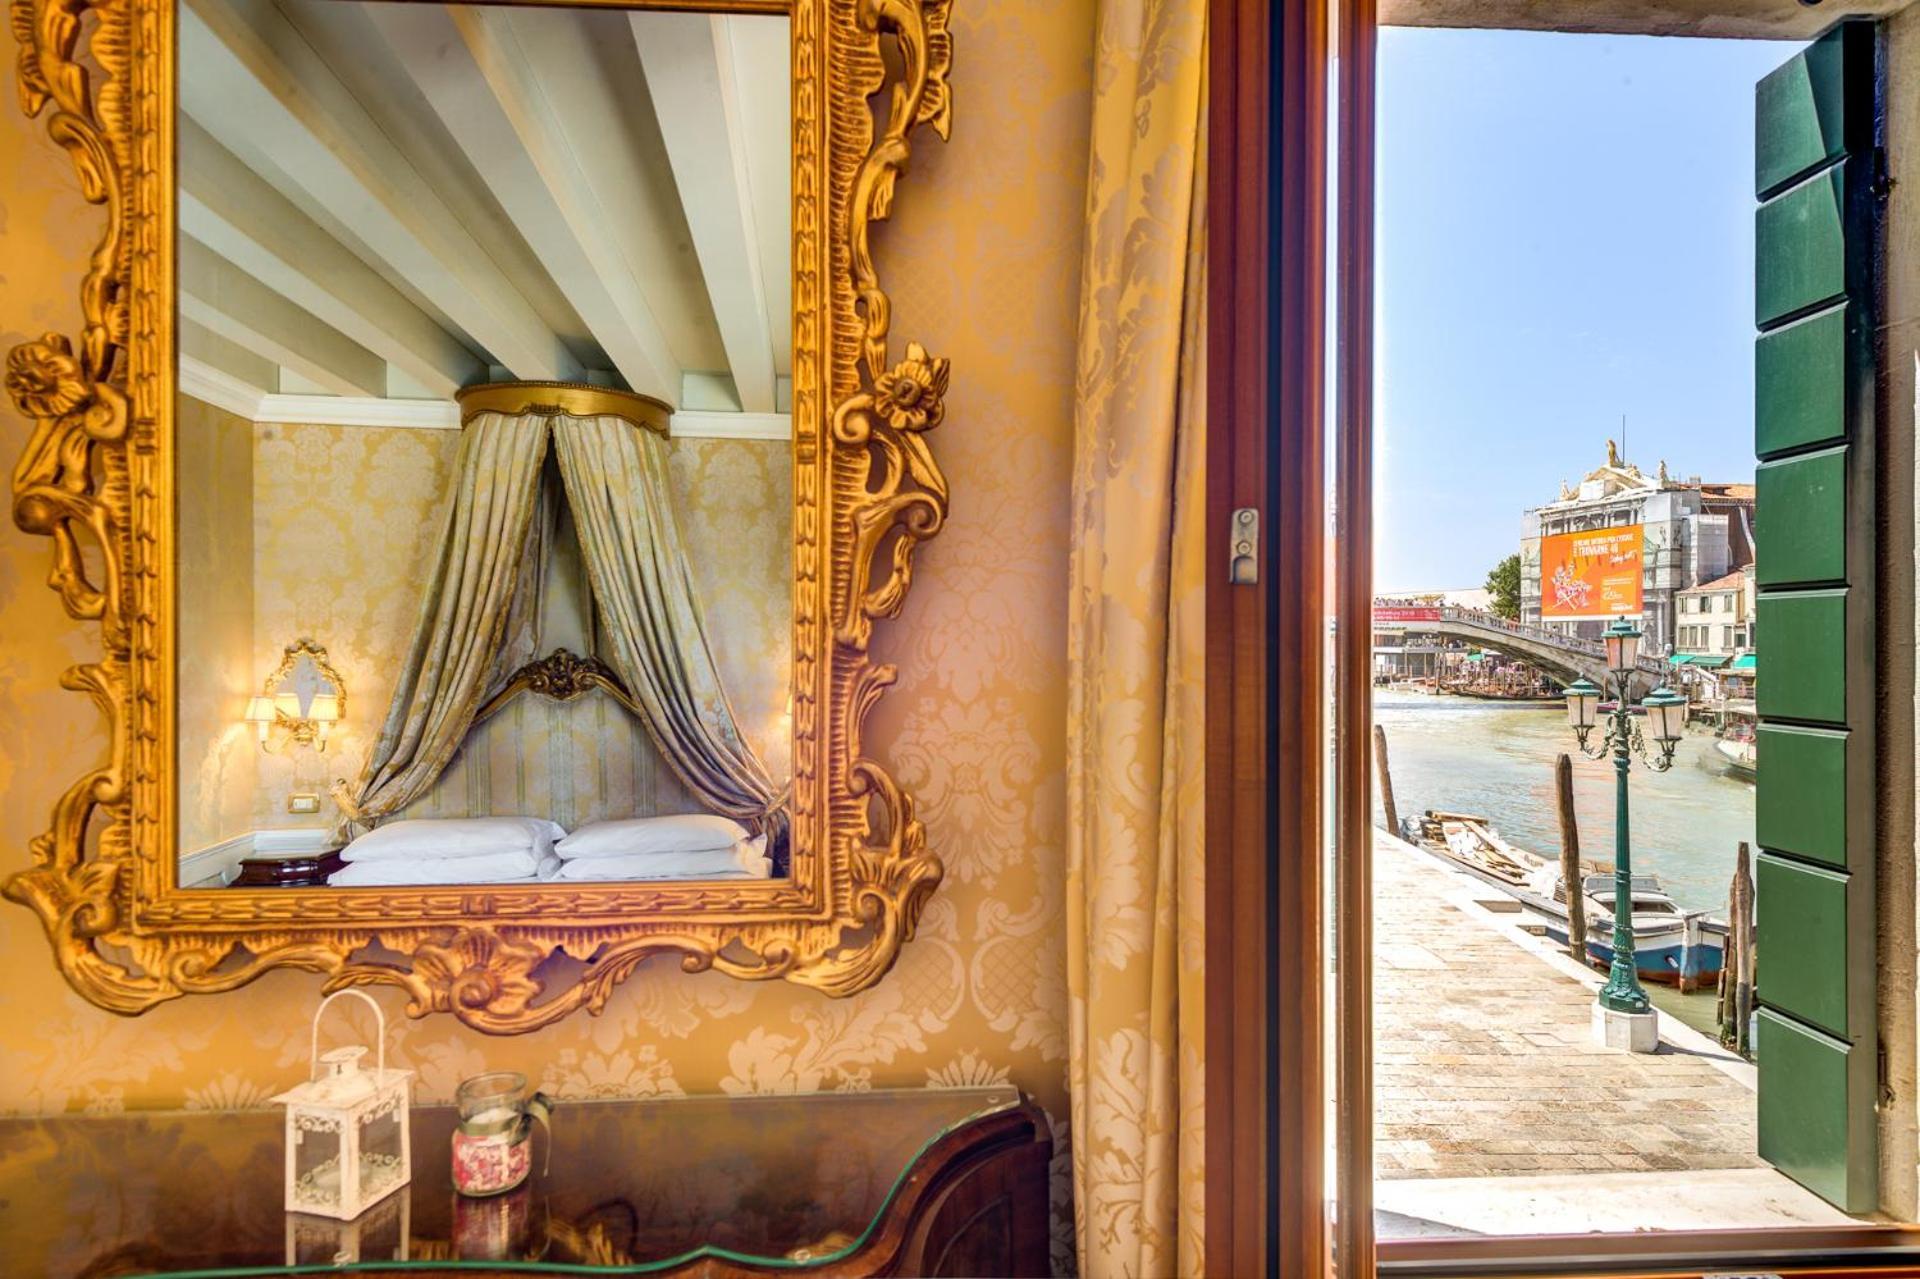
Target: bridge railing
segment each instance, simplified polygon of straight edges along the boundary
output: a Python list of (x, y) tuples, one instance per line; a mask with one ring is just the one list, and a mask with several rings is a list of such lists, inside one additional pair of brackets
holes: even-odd
[[(1513, 621), (1482, 610), (1449, 605), (1440, 608), (1441, 620), (1501, 631), (1541, 644), (1604, 661), (1605, 647), (1603, 642), (1576, 637), (1542, 626)], [(1636, 665), (1643, 672), (1658, 676), (1665, 673), (1666, 665), (1661, 659), (1642, 654)]]

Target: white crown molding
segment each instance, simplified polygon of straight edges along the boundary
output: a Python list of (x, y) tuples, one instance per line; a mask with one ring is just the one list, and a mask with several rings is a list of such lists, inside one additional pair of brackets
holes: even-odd
[(281, 424), (312, 424), (417, 429), (455, 430), (461, 425), (458, 404), (448, 400), (417, 400), (310, 395), (273, 394), (264, 397), (255, 422)]
[(184, 355), (179, 360), (179, 389), (181, 393), (233, 414), (253, 420), (267, 396), (262, 390), (211, 365)]
[[(180, 392), (261, 424), (307, 424), (452, 431), (460, 426), (459, 406), (451, 401), (267, 393), (198, 360), (183, 356), (180, 363)], [(671, 436), (680, 438), (786, 441), (792, 439), (790, 414), (691, 410), (673, 413), (669, 429)]]
[(791, 440), (791, 418), (789, 414), (700, 411), (675, 412), (670, 419), (669, 433), (671, 437), (780, 441)]

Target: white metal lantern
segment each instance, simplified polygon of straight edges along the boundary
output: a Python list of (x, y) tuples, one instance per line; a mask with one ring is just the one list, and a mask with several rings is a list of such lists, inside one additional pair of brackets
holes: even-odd
[[(286, 1210), (349, 1220), (410, 1181), (409, 1099), (411, 1071), (386, 1068), (384, 1060), (385, 1020), (377, 1003), (362, 991), (342, 990), (324, 999), (314, 1015), (310, 1080), (272, 1099), (286, 1106)], [(376, 1067), (369, 1072), (360, 1066), (369, 1049), (361, 1044), (319, 1053), (319, 1023), (328, 1004), (343, 995), (355, 995), (373, 1008), (377, 1020), (378, 1052)]]

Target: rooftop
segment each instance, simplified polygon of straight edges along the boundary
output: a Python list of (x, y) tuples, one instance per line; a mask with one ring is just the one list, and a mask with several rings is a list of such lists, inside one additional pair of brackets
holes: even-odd
[(1683, 589), (1678, 594), (1689, 594), (1731, 589), (1743, 587), (1745, 574), (1742, 570), (1736, 570), (1721, 577)]

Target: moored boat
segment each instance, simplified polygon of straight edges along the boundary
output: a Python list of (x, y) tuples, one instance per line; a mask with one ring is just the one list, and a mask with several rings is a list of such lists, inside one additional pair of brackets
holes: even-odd
[[(1401, 837), (1444, 861), (1510, 894), (1542, 925), (1547, 936), (1564, 946), (1568, 943), (1570, 915), (1564, 879), (1557, 863), (1504, 841), (1486, 819), (1470, 815), (1434, 810), (1403, 820)], [(1709, 918), (1706, 911), (1683, 911), (1652, 874), (1633, 876), (1631, 916), (1636, 968), (1642, 980), (1673, 984), (1686, 991), (1716, 979), (1723, 964), (1726, 923)], [(1579, 878), (1589, 963), (1605, 971), (1613, 961), (1615, 877), (1612, 871), (1588, 862)]]
[[(1655, 875), (1632, 876), (1631, 921), (1635, 967), (1642, 980), (1676, 985), (1684, 992), (1717, 979), (1723, 965), (1727, 924), (1710, 918), (1705, 911), (1685, 911), (1666, 893)], [(1611, 871), (1582, 874), (1580, 878), (1584, 908), (1587, 959), (1594, 967), (1605, 970), (1612, 966), (1617, 882)], [(1557, 868), (1547, 868), (1520, 898), (1529, 909), (1544, 919), (1546, 935), (1563, 946), (1568, 943), (1569, 917), (1564, 881)]]

